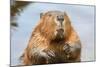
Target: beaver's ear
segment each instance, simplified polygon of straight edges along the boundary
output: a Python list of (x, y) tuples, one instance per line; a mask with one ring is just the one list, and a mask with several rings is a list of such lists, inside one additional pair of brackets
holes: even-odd
[(40, 13), (40, 17), (41, 19), (44, 14), (42, 13)]
[(64, 15), (67, 15), (65, 11), (64, 10)]
[(64, 11), (64, 15), (68, 17), (67, 12)]

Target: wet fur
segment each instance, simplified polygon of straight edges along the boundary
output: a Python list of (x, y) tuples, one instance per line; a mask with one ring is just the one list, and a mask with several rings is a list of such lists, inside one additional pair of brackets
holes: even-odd
[(74, 30), (68, 17), (66, 13), (65, 14), (64, 19), (65, 17), (64, 32), (65, 30), (64, 35), (65, 36), (61, 39), (57, 38), (59, 39), (57, 39), (54, 34), (55, 31), (53, 31), (57, 28), (55, 28), (54, 17), (50, 16), (49, 17), (49, 12), (47, 12), (40, 20), (38, 25), (36, 27), (32, 33), (32, 34), (27, 47), (24, 52), (22, 56), (22, 60), (25, 66), (26, 65), (42, 64), (62, 63), (75, 62), (80, 62), (81, 60), (81, 45), (80, 40), (77, 34)]

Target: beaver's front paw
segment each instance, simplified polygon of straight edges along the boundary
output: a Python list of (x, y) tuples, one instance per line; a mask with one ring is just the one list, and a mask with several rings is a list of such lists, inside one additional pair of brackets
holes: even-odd
[(45, 50), (43, 51), (47, 54), (48, 58), (56, 57), (55, 56), (55, 54), (53, 50)]
[(65, 43), (65, 45), (63, 47), (64, 52), (67, 54), (69, 54), (71, 52), (70, 49), (70, 45), (67, 43)]

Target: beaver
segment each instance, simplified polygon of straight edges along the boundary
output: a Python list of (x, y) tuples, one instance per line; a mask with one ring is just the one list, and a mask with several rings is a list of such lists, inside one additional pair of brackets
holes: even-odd
[(80, 39), (78, 35), (71, 24), (71, 20), (70, 22), (68, 15), (64, 12), (60, 11), (47, 11), (49, 12), (42, 13), (41, 16), (40, 20), (38, 24), (34, 29), (33, 31), (27, 47), (26, 48), (22, 56), (21, 55), (22, 59), (22, 60), (24, 64), (24, 65), (28, 65), (45, 64), (49, 64), (62, 63), (79, 62), (81, 61), (81, 44)]

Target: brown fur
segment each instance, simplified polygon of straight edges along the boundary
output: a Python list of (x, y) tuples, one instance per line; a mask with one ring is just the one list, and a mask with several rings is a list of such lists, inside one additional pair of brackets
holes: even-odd
[(60, 40), (57, 39), (54, 34), (56, 28), (55, 25), (56, 25), (54, 20), (55, 16), (50, 15), (49, 16), (50, 12), (48, 12), (44, 14), (40, 20), (38, 25), (36, 27), (32, 33), (32, 35), (29, 41), (27, 48), (26, 48), (24, 53), (22, 57), (23, 63), (26, 65), (41, 64), (59, 63), (72, 62), (78, 62), (82, 60), (80, 60), (81, 52), (81, 45), (80, 40), (77, 34), (74, 30), (72, 26), (71, 27), (71, 23), (66, 13), (64, 13), (64, 20), (65, 18), (64, 27), (64, 38)]

